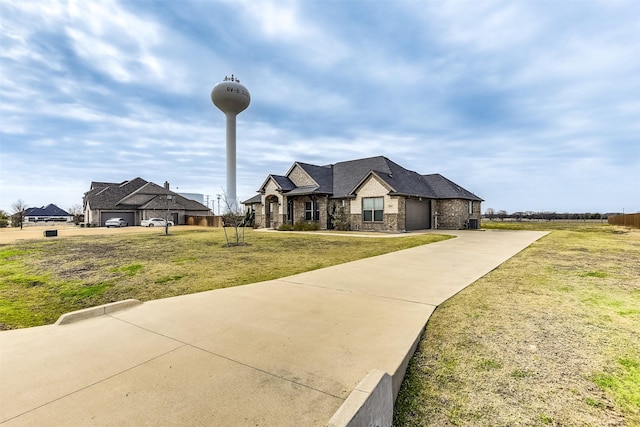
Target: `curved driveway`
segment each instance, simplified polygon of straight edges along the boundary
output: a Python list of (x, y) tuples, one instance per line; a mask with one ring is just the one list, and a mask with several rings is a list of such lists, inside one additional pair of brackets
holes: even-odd
[(526, 231), (456, 231), (453, 239), (266, 282), (147, 302), (128, 309), (68, 324), (0, 332), (0, 422), (4, 425), (163, 425), (274, 426), (324, 426), (357, 385), (373, 368), (392, 374), (394, 394), (398, 390), (408, 361), (430, 315), (437, 306), (547, 233)]

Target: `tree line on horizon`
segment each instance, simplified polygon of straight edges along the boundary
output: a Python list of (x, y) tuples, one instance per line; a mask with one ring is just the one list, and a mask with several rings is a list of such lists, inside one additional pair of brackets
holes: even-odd
[(555, 220), (606, 220), (609, 216), (620, 215), (623, 213), (594, 213), (590, 212), (570, 213), (559, 213), (552, 211), (541, 211), (537, 212), (533, 211), (520, 211), (509, 213), (505, 210), (497, 210), (493, 208), (486, 208), (483, 218), (491, 220), (498, 219), (502, 221), (506, 219), (519, 221), (524, 220), (546, 220), (550, 221)]

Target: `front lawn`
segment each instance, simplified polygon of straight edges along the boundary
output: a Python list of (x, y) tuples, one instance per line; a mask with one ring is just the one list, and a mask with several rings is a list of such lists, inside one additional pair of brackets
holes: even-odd
[(348, 237), (319, 234), (269, 233), (246, 230), (246, 246), (224, 247), (226, 242), (222, 229), (182, 230), (175, 228), (166, 236), (163, 232), (81, 236), (21, 242), (0, 246), (0, 329), (20, 328), (54, 323), (62, 313), (130, 298), (144, 301), (269, 280), (315, 269), (412, 247), (450, 238), (442, 235), (405, 235), (395, 238)]
[(411, 362), (396, 403), (394, 426), (640, 426), (640, 232), (600, 223), (562, 221), (509, 223), (483, 221), (483, 228), (495, 228), (553, 230), (550, 234), (532, 245), (440, 306), (430, 319), (418, 349)]

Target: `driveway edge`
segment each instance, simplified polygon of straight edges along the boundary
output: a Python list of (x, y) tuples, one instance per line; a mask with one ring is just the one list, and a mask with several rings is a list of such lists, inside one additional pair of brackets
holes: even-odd
[(55, 325), (63, 325), (72, 323), (86, 319), (103, 315), (122, 310), (142, 304), (142, 302), (136, 299), (128, 299), (126, 300), (120, 301), (89, 308), (63, 314), (59, 318), (55, 323)]

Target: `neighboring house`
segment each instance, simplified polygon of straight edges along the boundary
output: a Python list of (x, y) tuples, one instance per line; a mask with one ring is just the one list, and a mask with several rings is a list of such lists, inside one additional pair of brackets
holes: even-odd
[(50, 204), (43, 207), (37, 208), (33, 207), (26, 210), (24, 214), (25, 222), (52, 221), (73, 221), (73, 216), (64, 210), (60, 208), (54, 204)]
[(211, 216), (211, 210), (199, 202), (187, 198), (170, 190), (168, 181), (163, 187), (138, 177), (131, 180), (118, 183), (92, 182), (89, 191), (85, 193), (83, 201), (86, 222), (95, 225), (104, 226), (105, 221), (110, 218), (116, 217), (125, 219), (131, 225), (139, 225), (142, 220), (154, 217), (164, 218), (168, 216), (176, 224), (185, 224), (185, 215), (194, 216)]
[(275, 228), (284, 223), (293, 224), (300, 222), (317, 222), (320, 229), (333, 229), (339, 222), (342, 228), (348, 227), (353, 230), (367, 230), (400, 232), (424, 229), (450, 229), (479, 228), (481, 219), (481, 198), (439, 174), (422, 175), (406, 169), (383, 156), (347, 161), (325, 166), (317, 166), (296, 161), (285, 175), (269, 175), (260, 188), (257, 195), (242, 204), (255, 210), (255, 222), (259, 227)]

